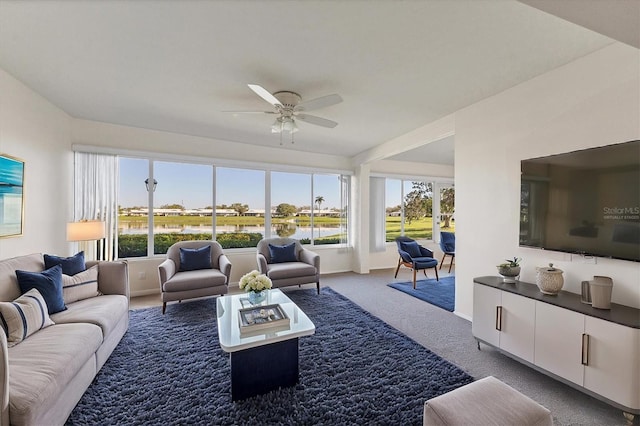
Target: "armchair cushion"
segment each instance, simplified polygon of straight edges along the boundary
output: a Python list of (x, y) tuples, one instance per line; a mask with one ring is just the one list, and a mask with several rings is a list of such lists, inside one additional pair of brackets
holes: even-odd
[(316, 273), (316, 268), (312, 265), (301, 262), (281, 262), (283, 263), (269, 265), (267, 275), (270, 279), (277, 280), (309, 276), (314, 276)]
[(415, 241), (412, 241), (408, 242), (400, 242), (401, 249), (406, 252), (408, 253), (411, 258), (421, 257), (422, 255), (419, 244)]
[(180, 248), (180, 271), (191, 271), (203, 269), (212, 269), (211, 256), (211, 245), (207, 245), (197, 249), (187, 248)]
[(295, 242), (291, 242), (293, 243), (282, 245), (283, 246), (268, 244), (271, 261), (271, 263), (276, 263), (295, 262), (298, 260), (296, 256), (296, 247)]

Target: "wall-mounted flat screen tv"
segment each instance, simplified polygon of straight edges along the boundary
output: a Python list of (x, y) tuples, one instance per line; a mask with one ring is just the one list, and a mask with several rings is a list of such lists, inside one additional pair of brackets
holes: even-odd
[(640, 261), (640, 140), (521, 161), (520, 240), (520, 245), (570, 253), (635, 261)]

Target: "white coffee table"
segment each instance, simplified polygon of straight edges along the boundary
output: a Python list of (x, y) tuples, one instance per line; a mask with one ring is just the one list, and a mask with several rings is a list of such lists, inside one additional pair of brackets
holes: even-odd
[(222, 296), (217, 298), (217, 319), (219, 342), (222, 349), (230, 354), (231, 370), (231, 386), (232, 400), (234, 401), (265, 393), (280, 387), (293, 386), (298, 382), (299, 371), (298, 354), (298, 338), (315, 334), (315, 326), (305, 313), (279, 289), (268, 290), (267, 299), (261, 305), (279, 304), (290, 319), (288, 326), (280, 326), (254, 331), (247, 334), (241, 334), (238, 316), (238, 311), (243, 308), (242, 299), (247, 299), (247, 293)]

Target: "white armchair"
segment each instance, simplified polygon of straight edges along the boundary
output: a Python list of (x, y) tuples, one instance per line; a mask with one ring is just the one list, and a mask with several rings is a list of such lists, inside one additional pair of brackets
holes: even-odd
[[(159, 276), (163, 306), (161, 313), (165, 314), (167, 302), (207, 296), (227, 294), (228, 290), (229, 280), (232, 265), (218, 242), (212, 241), (184, 241), (173, 244), (167, 251), (167, 259), (159, 265)], [(193, 250), (210, 250), (210, 256), (204, 257)]]
[(294, 285), (298, 285), (310, 283), (316, 283), (318, 295), (320, 292), (320, 256), (317, 254), (303, 247), (298, 240), (287, 238), (271, 238), (259, 241), (257, 247), (257, 258), (258, 268), (260, 272), (266, 275), (271, 279), (274, 288)]

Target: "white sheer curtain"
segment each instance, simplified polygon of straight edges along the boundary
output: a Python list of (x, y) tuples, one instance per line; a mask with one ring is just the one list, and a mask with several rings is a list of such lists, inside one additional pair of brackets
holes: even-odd
[(370, 252), (376, 252), (385, 251), (386, 235), (386, 225), (385, 188), (385, 178), (379, 177), (370, 177), (370, 240)]
[[(106, 232), (104, 254), (104, 260), (113, 260), (115, 256), (115, 249), (117, 245), (117, 223), (118, 207), (117, 202), (119, 173), (118, 166), (118, 157), (114, 155), (79, 152), (74, 152), (74, 159), (75, 166), (74, 175), (74, 221), (87, 220), (101, 220), (105, 222)], [(81, 245), (81, 249), (85, 250), (89, 258), (96, 258), (96, 242), (89, 242)]]

